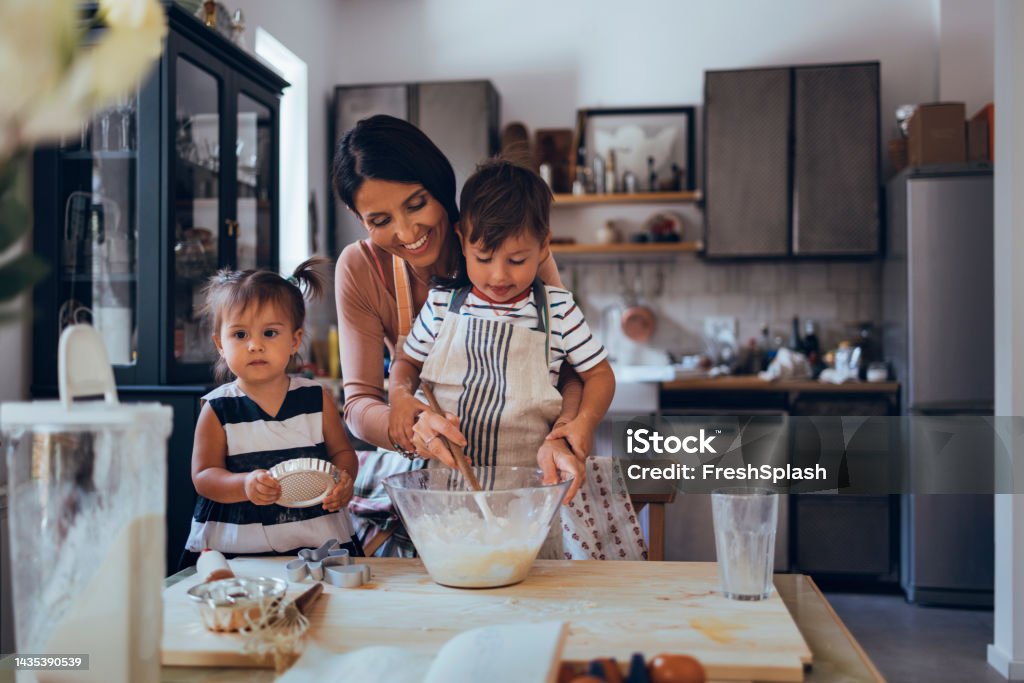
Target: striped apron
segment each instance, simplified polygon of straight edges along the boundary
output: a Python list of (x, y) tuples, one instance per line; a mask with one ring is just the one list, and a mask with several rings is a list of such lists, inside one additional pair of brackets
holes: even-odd
[[(433, 347), (424, 364), (420, 378), (431, 383), (441, 408), (458, 416), (467, 444), (466, 453), (475, 465), (537, 466), (536, 455), (561, 410), (562, 397), (550, 380), (549, 371), (551, 314), (545, 287), (539, 279), (533, 283), (533, 293), (539, 316), (536, 329), (459, 314), (470, 287), (455, 291)], [(538, 557), (545, 559), (646, 559), (646, 550), (636, 516), (612, 458), (591, 458), (587, 460), (587, 479), (569, 506), (561, 506), (559, 523), (552, 523), (552, 529)], [(430, 466), (443, 466), (432, 459)]]

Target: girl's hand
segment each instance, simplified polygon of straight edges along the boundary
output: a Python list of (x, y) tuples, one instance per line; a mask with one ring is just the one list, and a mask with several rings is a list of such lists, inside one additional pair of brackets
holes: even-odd
[(331, 512), (337, 511), (346, 506), (353, 496), (354, 484), (353, 480), (347, 472), (341, 470), (339, 479), (335, 486), (324, 500), (322, 506), (324, 510)]
[(413, 428), (415, 435), (413, 442), (419, 455), (425, 458), (435, 458), (451, 468), (456, 468), (454, 457), (438, 435), (444, 435), (452, 444), (464, 447), (468, 443), (458, 428), (459, 419), (456, 415), (448, 413), (443, 418), (431, 411), (424, 411), (419, 415)]
[(269, 505), (274, 503), (280, 498), (281, 492), (280, 483), (270, 475), (266, 469), (259, 469), (248, 473), (245, 478), (244, 489), (248, 500), (257, 505)]
[(413, 429), (417, 416), (429, 407), (421, 402), (412, 395), (407, 393), (402, 393), (392, 398), (388, 432), (393, 444), (404, 451), (416, 451), (413, 441), (415, 434)]
[(540, 448), (537, 454), (538, 465), (543, 473), (545, 484), (552, 484), (572, 478), (572, 482), (562, 504), (568, 504), (572, 499), (584, 481), (585, 469), (582, 461), (575, 456), (563, 439), (557, 440), (546, 440)]
[(546, 438), (547, 441), (566, 440), (572, 452), (582, 464), (593, 450), (593, 430), (580, 419), (575, 419), (569, 422), (557, 423)]

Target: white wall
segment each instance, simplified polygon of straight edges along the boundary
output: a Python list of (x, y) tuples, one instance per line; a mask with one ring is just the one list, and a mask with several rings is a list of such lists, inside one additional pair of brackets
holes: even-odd
[(529, 127), (571, 127), (578, 106), (698, 104), (702, 99), (703, 70), (819, 62), (881, 60), (883, 81), (882, 108), (887, 133), (896, 104), (932, 100), (937, 96), (935, 9), (932, 0), (866, 0), (825, 3), (815, 0), (779, 0), (770, 3), (745, 0), (642, 0), (626, 3), (603, 0), (523, 0), (513, 3), (453, 0), (347, 0), (342, 3), (337, 42), (341, 56), (334, 71), (339, 83), (491, 78), (502, 96), (502, 122), (521, 120)]
[[(309, 187), (317, 196), (317, 218), (320, 231), (324, 232), (326, 224), (326, 208), (330, 190), (327, 181), (329, 158), (327, 150), (327, 108), (336, 80), (336, 64), (341, 59), (338, 41), (338, 26), (341, 22), (339, 10), (341, 6), (336, 0), (304, 0), (300, 3), (284, 2), (280, 0), (237, 0), (231, 6), (241, 8), (244, 13), (247, 29), (245, 37), (247, 47), (252, 50), (256, 26), (261, 26), (305, 62), (309, 68)], [(322, 236), (319, 243), (324, 244)]]
[(993, 83), (994, 75), (993, 52), (995, 17), (994, 0), (941, 0), (941, 12), (939, 18), (939, 99), (943, 101), (964, 101), (968, 118), (993, 99)]
[[(1019, 266), (1024, 259), (1024, 175), (1021, 165), (1024, 160), (1024, 134), (1018, 122), (1024, 113), (1024, 75), (1019, 68), (1024, 55), (1024, 4), (1016, 0), (997, 0), (994, 18), (995, 31), (996, 139), (1000, 142), (995, 162), (995, 365), (1000, 371), (996, 373), (995, 390), (996, 416), (1024, 416), (1024, 359), (1019, 352), (1024, 346), (1024, 273)], [(995, 508), (995, 601), (993, 642), (988, 649), (988, 663), (1009, 680), (1024, 681), (1024, 558), (1024, 493), (996, 495)], [(1024, 479), (1024, 441), (1021, 434), (1006, 434), (1011, 449), (1017, 456), (1013, 479), (1016, 491), (1020, 493)]]

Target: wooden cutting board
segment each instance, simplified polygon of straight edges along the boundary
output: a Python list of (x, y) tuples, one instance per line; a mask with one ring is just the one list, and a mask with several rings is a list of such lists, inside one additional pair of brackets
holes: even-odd
[[(811, 662), (810, 651), (778, 594), (758, 603), (727, 600), (718, 593), (717, 566), (713, 563), (579, 561), (537, 561), (525, 582), (507, 588), (467, 590), (434, 585), (418, 560), (370, 559), (374, 582), (357, 590), (328, 587), (312, 612), (310, 637), (322, 648), (342, 652), (384, 643), (431, 655), (458, 632), (489, 624), (561, 620), (570, 624), (563, 659), (584, 661), (603, 656), (627, 661), (633, 652), (642, 652), (649, 658), (660, 653), (685, 653), (699, 658), (712, 680), (802, 681), (804, 665)], [(257, 666), (242, 653), (238, 635), (209, 633), (200, 625), (197, 608), (185, 594), (199, 579), (191, 577), (165, 589), (162, 661), (167, 666)], [(238, 558), (229, 562), (237, 575), (284, 577), (285, 558)], [(293, 583), (288, 596), (297, 595), (305, 586)]]

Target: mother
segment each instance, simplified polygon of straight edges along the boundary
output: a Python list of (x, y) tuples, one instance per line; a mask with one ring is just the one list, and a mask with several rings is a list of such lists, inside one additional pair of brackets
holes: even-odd
[[(414, 552), (379, 482), (387, 475), (414, 468), (423, 462), (410, 459), (413, 454), (447, 461), (451, 458), (437, 433), (460, 445), (466, 445), (453, 415), (445, 419), (428, 412), (420, 413), (413, 438), (389, 432), (390, 408), (385, 400), (383, 351), (386, 345), (393, 359), (419, 310), (426, 300), (432, 276), (452, 276), (462, 254), (454, 230), (459, 218), (454, 170), (448, 160), (427, 136), (409, 122), (379, 114), (361, 121), (340, 140), (332, 164), (332, 183), (340, 199), (355, 213), (369, 232), (369, 239), (348, 245), (338, 259), (335, 281), (347, 425), (356, 436), (380, 448), (362, 457), (351, 510), (355, 513), (358, 533), (368, 554), (410, 556)], [(563, 414), (555, 424), (568, 422), (578, 410), (579, 381), (567, 390)], [(547, 284), (562, 286), (552, 257), (541, 266), (540, 276)], [(574, 444), (574, 450), (588, 452), (586, 445)]]

